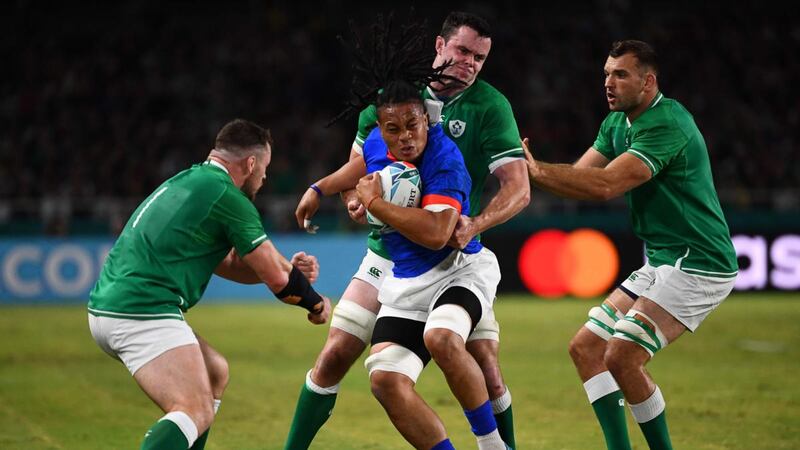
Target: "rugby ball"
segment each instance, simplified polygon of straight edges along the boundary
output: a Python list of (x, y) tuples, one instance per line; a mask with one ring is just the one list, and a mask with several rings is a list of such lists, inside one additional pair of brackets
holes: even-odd
[[(391, 163), (378, 172), (381, 182), (383, 193), (383, 199), (395, 205), (403, 207), (418, 207), (420, 203), (421, 189), (421, 183), (419, 171), (414, 165), (408, 162), (400, 161)], [(384, 231), (388, 228), (382, 221), (371, 215), (367, 210), (367, 222), (375, 227), (379, 227)]]

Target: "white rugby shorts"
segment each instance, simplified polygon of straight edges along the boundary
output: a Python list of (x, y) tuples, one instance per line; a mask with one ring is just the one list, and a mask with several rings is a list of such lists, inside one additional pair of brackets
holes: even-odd
[(352, 277), (368, 283), (379, 291), (387, 275), (391, 275), (394, 264), (391, 260), (382, 257), (368, 248), (361, 264), (356, 273)]
[[(476, 329), (497, 328), (492, 307), (500, 277), (499, 265), (493, 252), (484, 247), (480, 252), (473, 254), (466, 254), (460, 251), (454, 251), (443, 261), (425, 273), (413, 278), (397, 278), (389, 275), (384, 282), (379, 293), (381, 308), (377, 318), (385, 316), (398, 317), (425, 322), (436, 301), (443, 292), (449, 288), (458, 286), (468, 289), (478, 297), (482, 307), (482, 318)], [(492, 322), (481, 325), (484, 319)]]
[(736, 277), (724, 278), (695, 275), (684, 272), (674, 266), (666, 265), (654, 267), (647, 262), (643, 267), (635, 271), (623, 282), (621, 286), (639, 296), (643, 296), (653, 301), (693, 332), (703, 321), (729, 294), (733, 288)]
[(147, 363), (167, 351), (181, 346), (199, 343), (191, 327), (184, 321), (176, 319), (136, 320), (95, 316), (88, 313), (89, 327), (92, 335), (97, 344), (108, 354), (124, 363), (132, 375)]

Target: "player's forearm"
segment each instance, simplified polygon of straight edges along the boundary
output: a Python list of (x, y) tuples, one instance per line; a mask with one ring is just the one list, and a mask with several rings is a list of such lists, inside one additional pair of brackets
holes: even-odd
[(559, 196), (583, 200), (607, 200), (617, 195), (613, 188), (611, 181), (607, 178), (608, 173), (600, 168), (577, 168), (567, 164), (553, 164), (537, 162), (538, 171), (530, 173), (531, 180), (536, 186)]
[(358, 182), (358, 180), (366, 174), (366, 167), (362, 158), (357, 158), (349, 161), (333, 173), (327, 176), (315, 183), (324, 195), (330, 195), (353, 189)]
[(231, 250), (224, 260), (219, 264), (215, 270), (215, 274), (226, 279), (243, 284), (256, 284), (261, 282), (261, 280), (255, 272), (236, 254), (234, 250)]
[(446, 212), (436, 213), (420, 208), (406, 208), (391, 204), (380, 197), (371, 202), (369, 212), (374, 216), (392, 227), (413, 242), (430, 249), (437, 250), (444, 247), (453, 231), (459, 215), (453, 209), (451, 214)]
[(495, 173), (500, 181), (500, 189), (480, 214), (472, 219), (478, 233), (481, 233), (497, 225), (505, 222), (518, 213), (528, 205), (531, 197), (530, 190), (530, 183), (524, 161), (520, 161), (508, 164), (497, 169)]

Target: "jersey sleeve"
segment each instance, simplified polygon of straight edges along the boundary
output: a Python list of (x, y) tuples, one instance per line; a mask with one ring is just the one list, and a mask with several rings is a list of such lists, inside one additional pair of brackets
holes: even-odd
[(228, 187), (214, 206), (212, 213), (222, 226), (228, 240), (241, 258), (253, 250), (264, 241), (268, 239), (263, 227), (260, 216), (252, 202), (240, 191), (234, 187)]
[(592, 147), (610, 161), (614, 159), (615, 157), (612, 139), (612, 129), (610, 125), (611, 115), (609, 114), (601, 124), (597, 137), (592, 145)]
[(688, 140), (687, 136), (676, 126), (672, 126), (665, 124), (639, 130), (633, 135), (629, 146), (627, 152), (631, 153), (640, 159), (651, 169), (653, 176), (659, 173), (661, 169), (667, 166), (670, 162), (685, 146)]
[(438, 164), (436, 169), (427, 180), (423, 180), (423, 195), (421, 203), (422, 208), (436, 212), (452, 208), (461, 213), (464, 205), (467, 200), (470, 189), (470, 178), (463, 161), (455, 158), (448, 158)]
[[(353, 147), (357, 149), (362, 149), (365, 142), (371, 131), (376, 127), (377, 117), (377, 110), (375, 105), (370, 105), (360, 112), (358, 122), (358, 128), (356, 136), (353, 143)], [(359, 153), (363, 154), (363, 150)]]
[(497, 101), (486, 111), (480, 133), (481, 148), (488, 160), (490, 172), (507, 163), (519, 159), (524, 159), (524, 154), (521, 146), (519, 132), (510, 103), (504, 96), (498, 95)]

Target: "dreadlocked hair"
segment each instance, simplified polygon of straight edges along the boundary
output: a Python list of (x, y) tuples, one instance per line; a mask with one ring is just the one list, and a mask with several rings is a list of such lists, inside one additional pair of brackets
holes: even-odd
[(404, 103), (410, 101), (422, 102), (420, 92), (426, 86), (434, 82), (464, 84), (452, 76), (444, 75), (443, 71), (453, 63), (448, 62), (438, 67), (432, 67), (433, 56), (427, 43), (427, 21), (410, 20), (408, 24), (401, 26), (398, 35), (393, 37), (394, 14), (390, 12), (387, 18), (380, 14), (370, 28), (371, 43), (365, 42), (356, 30), (354, 22), (349, 21), (353, 42), (348, 42), (340, 35), (336, 37), (349, 51), (353, 58), (352, 66), (354, 74), (350, 91), (351, 99), (346, 105), (345, 109), (330, 121), (327, 127), (373, 103), (378, 106), (393, 103)]

